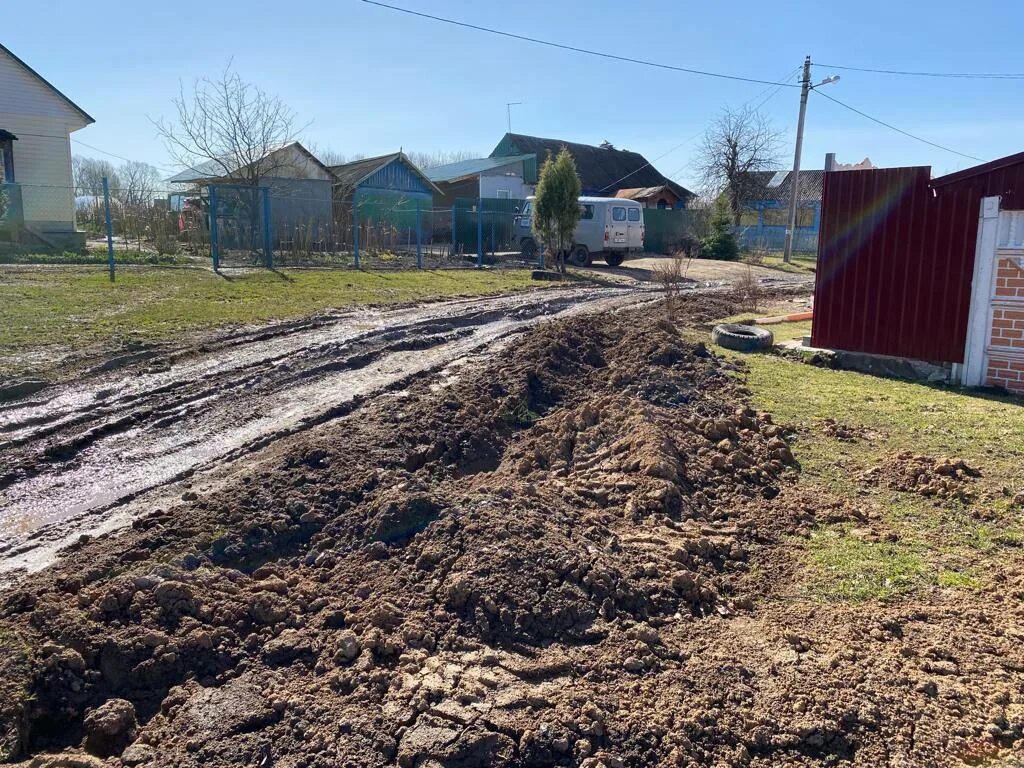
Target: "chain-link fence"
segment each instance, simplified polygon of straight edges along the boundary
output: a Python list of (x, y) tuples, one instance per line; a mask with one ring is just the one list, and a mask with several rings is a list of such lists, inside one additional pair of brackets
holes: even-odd
[[(341, 199), (331, 185), (298, 179), (271, 185), (206, 184), (173, 188), (110, 182), (72, 187), (8, 184), (0, 185), (0, 264), (37, 259), (67, 263), (186, 265), (227, 268), (324, 267), (374, 269), (451, 268), (491, 265), (517, 267), (541, 265), (543, 255), (535, 248), (524, 248), (524, 239), (533, 237), (528, 222), (519, 215), (525, 201), (501, 198), (459, 198), (440, 206), (427, 195), (417, 197), (387, 190), (363, 192)], [(697, 252), (709, 228), (709, 209), (645, 210), (645, 250), (650, 253)], [(746, 250), (780, 250), (785, 231), (736, 227), (737, 239)], [(817, 249), (817, 230), (799, 228), (794, 250), (813, 254)]]

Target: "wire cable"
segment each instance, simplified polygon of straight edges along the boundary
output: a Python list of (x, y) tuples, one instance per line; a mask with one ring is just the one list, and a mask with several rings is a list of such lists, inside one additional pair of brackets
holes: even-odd
[[(601, 189), (602, 193), (642, 170), (648, 167), (653, 167), (653, 163), (657, 162), (671, 154), (683, 146), (695, 140), (705, 133), (706, 129), (702, 130), (686, 139), (659, 156)], [(758, 110), (774, 97), (781, 91), (781, 87), (773, 84), (742, 104), (740, 108), (742, 109), (774, 88), (773, 92), (760, 102), (754, 109)], [(674, 173), (664, 178), (674, 181), (676, 176), (693, 162), (689, 162)], [(802, 68), (801, 64), (782, 77), (783, 83)]]
[[(565, 44), (522, 35), (420, 12), (374, 0), (362, 0), (362, 2), (390, 10), (435, 21), (518, 40), (589, 55), (656, 68), (728, 80), (770, 85), (781, 85), (776, 82), (760, 79), (682, 67), (582, 48)], [(782, 86), (799, 87), (795, 85), (783, 83)]]
[(815, 62), (817, 66), (833, 69), (870, 73), (907, 76), (942, 78), (977, 79), (1013, 80), (1019, 80), (1024, 79), (1024, 73), (964, 73), (942, 72), (910, 71), (867, 68), (819, 63)]
[(981, 158), (958, 151), (923, 138), (904, 130), (884, 121), (874, 117), (819, 90), (812, 88), (813, 92), (865, 118), (915, 140), (950, 153), (978, 162), (984, 162)]

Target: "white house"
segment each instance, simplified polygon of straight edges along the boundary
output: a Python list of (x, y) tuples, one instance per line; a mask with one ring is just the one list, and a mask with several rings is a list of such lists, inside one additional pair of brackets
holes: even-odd
[(83, 245), (84, 237), (75, 231), (74, 196), (71, 165), (70, 134), (94, 122), (93, 118), (4, 46), (0, 45), (0, 178), (8, 193), (9, 209), (6, 219), (15, 216), (28, 233), (44, 243), (55, 246)]

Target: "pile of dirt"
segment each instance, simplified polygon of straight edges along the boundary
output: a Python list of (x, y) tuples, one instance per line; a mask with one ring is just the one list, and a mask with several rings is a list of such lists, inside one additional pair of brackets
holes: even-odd
[(0, 634), (21, 651), (0, 659), (0, 678), (10, 695), (0, 708), (0, 760), (35, 754), (40, 764), (131, 766), (383, 767), (741, 765), (944, 764), (943, 754), (1011, 748), (1024, 732), (1020, 643), (1003, 629), (1011, 607), (996, 617), (988, 608), (865, 609), (793, 602), (792, 536), (814, 525), (818, 509), (839, 506), (793, 488), (796, 471), (783, 427), (745, 405), (738, 369), (648, 310), (550, 324), (442, 387), (423, 383), (278, 448), (229, 487), (153, 511), (120, 536), (82, 543), (60, 564), (3, 595)]
[(883, 463), (866, 471), (862, 478), (867, 484), (883, 486), (892, 490), (915, 493), (930, 498), (969, 502), (976, 497), (969, 484), (982, 474), (959, 458), (938, 458), (906, 452), (902, 452)]

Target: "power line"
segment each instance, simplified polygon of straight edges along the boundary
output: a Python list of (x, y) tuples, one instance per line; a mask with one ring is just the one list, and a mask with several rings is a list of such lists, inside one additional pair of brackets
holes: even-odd
[(817, 64), (817, 66), (833, 69), (870, 73), (921, 77), (944, 78), (975, 79), (1016, 80), (1024, 79), (1024, 73), (964, 73), (942, 72), (910, 71), (882, 69), (867, 68), (829, 64)]
[(373, 0), (362, 0), (362, 2), (394, 11), (435, 21), (518, 40), (589, 55), (672, 71), (736, 81), (770, 85), (784, 85), (790, 87), (798, 87), (792, 84), (781, 83), (760, 79), (682, 67), (582, 48), (565, 44), (522, 35), (416, 11)]
[[(666, 157), (685, 145), (698, 138), (705, 133), (705, 128), (701, 131), (686, 139), (659, 156), (601, 189), (600, 193), (608, 190), (631, 176), (648, 167), (652, 167), (654, 163)], [(759, 103), (753, 110), (757, 110), (777, 95), (782, 88), (773, 84), (742, 104), (741, 109), (747, 106), (752, 102), (774, 88), (773, 92)], [(675, 176), (690, 165), (693, 161), (689, 161), (673, 174), (665, 177), (673, 181)], [(784, 75), (781, 79), (783, 83), (799, 70), (799, 66)]]
[(980, 158), (966, 154), (923, 138), (895, 126), (872, 116), (841, 101), (817, 89), (812, 89), (813, 92), (843, 107), (872, 121), (908, 137), (928, 145), (959, 156), (979, 162), (985, 162)]

